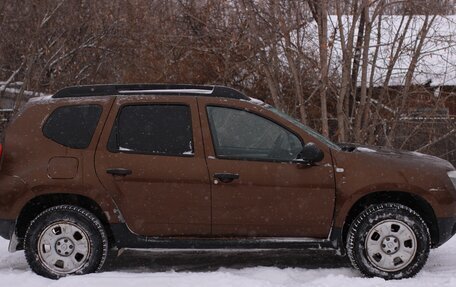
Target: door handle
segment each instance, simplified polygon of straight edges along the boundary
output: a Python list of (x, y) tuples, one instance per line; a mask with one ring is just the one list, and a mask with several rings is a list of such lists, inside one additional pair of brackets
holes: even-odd
[(223, 183), (229, 183), (236, 179), (239, 179), (239, 174), (227, 173), (215, 173), (214, 176), (214, 182), (216, 185), (217, 181), (219, 181)]
[(133, 172), (129, 169), (123, 168), (109, 168), (105, 171), (109, 174), (112, 174), (114, 176), (125, 176), (133, 174), (131, 173)]

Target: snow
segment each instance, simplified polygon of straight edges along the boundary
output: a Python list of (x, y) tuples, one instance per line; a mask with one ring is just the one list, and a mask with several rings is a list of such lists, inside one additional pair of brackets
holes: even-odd
[[(449, 85), (456, 85), (456, 14), (446, 16), (436, 16), (428, 34), (428, 38), (424, 45), (412, 81), (415, 85), (428, 83), (434, 87)], [(405, 22), (409, 19), (406, 17), (401, 27), (402, 16), (396, 15), (382, 15), (382, 22), (378, 58), (374, 69), (373, 86), (382, 86), (385, 80), (392, 50), (397, 48), (397, 44), (394, 40), (396, 34), (404, 32)], [(404, 85), (405, 77), (412, 58), (414, 48), (422, 26), (425, 20), (425, 15), (414, 15), (412, 19), (410, 25), (406, 31), (403, 45), (389, 82), (389, 86)], [(334, 42), (329, 54), (330, 58), (330, 72), (341, 76), (343, 53), (339, 30), (339, 23), (336, 15), (329, 15), (328, 20), (329, 40)], [(313, 21), (301, 31), (300, 45), (318, 60), (319, 48), (317, 24)], [(376, 17), (373, 24), (369, 50), (369, 60), (372, 60), (377, 43), (377, 29), (378, 17)], [(342, 16), (341, 20), (345, 37), (353, 21), (353, 16)], [(372, 69), (372, 61), (368, 62), (368, 80)], [(281, 55), (281, 60), (287, 64), (286, 56)], [(358, 85), (360, 85), (361, 77), (361, 72), (358, 79)], [(293, 40), (297, 42), (297, 36), (293, 35)]]
[(261, 100), (260, 100), (256, 98), (249, 97), (249, 99), (247, 100), (242, 99), (239, 101), (243, 101), (251, 103), (258, 106), (266, 107), (267, 108), (271, 106), (267, 104)]
[(205, 89), (155, 89), (151, 90), (120, 90), (119, 93), (122, 94), (128, 94), (149, 93), (153, 93), (157, 94), (162, 93), (185, 93), (206, 94), (211, 94), (213, 93), (213, 89), (209, 90)]
[(64, 287), (69, 286), (105, 286), (109, 287), (150, 286), (215, 286), (219, 287), (230, 286), (242, 287), (271, 286), (285, 287), (298, 286), (318, 286), (324, 287), (339, 286), (361, 287), (365, 286), (394, 287), (428, 287), (432, 286), (447, 287), (456, 287), (456, 237), (438, 249), (432, 250), (428, 261), (423, 270), (414, 278), (395, 281), (388, 281), (378, 278), (364, 278), (349, 266), (348, 260), (323, 252), (310, 252), (300, 256), (297, 252), (290, 252), (282, 253), (274, 251), (260, 255), (253, 253), (228, 254), (224, 253), (205, 253), (197, 252), (185, 253), (165, 252), (159, 253), (151, 252), (133, 253), (129, 249), (116, 259), (111, 260), (102, 273), (68, 277), (56, 281), (44, 278), (34, 274), (27, 265), (23, 252), (17, 252), (12, 254), (7, 252), (8, 241), (0, 238), (0, 278), (1, 286), (29, 287), (54, 286)]
[[(434, 21), (428, 34), (428, 39), (425, 43), (423, 49), (422, 54), (417, 65), (413, 80), (413, 83), (422, 84), (429, 82), (431, 86), (452, 85), (456, 84), (455, 56), (456, 48), (454, 41), (456, 36), (456, 16), (436, 16)], [(384, 16), (382, 19), (382, 29), (381, 46), (379, 52), (379, 57), (375, 71), (375, 77), (374, 85), (383, 85), (385, 78), (389, 61), (389, 55), (395, 44), (394, 37), (398, 30), (402, 31), (400, 27), (401, 16)], [(406, 73), (411, 61), (412, 55), (408, 51), (408, 47), (413, 47), (424, 22), (424, 16), (414, 16), (410, 26), (406, 33), (406, 39), (404, 43), (404, 49), (399, 58), (391, 79), (390, 85), (403, 85), (405, 80)], [(376, 32), (374, 32), (371, 39), (371, 43), (370, 54), (374, 55)], [(371, 71), (370, 62), (368, 72)]]
[(133, 151), (131, 149), (123, 147), (120, 146), (118, 149), (120, 151)]
[(254, 104), (263, 106), (264, 105), (266, 104), (261, 100), (255, 98), (249, 97), (250, 100), (249, 101)]
[(375, 153), (376, 151), (372, 149), (364, 147), (357, 147), (356, 150), (362, 152)]
[[(9, 88), (5, 87), (5, 82), (0, 82), (0, 91), (3, 90), (7, 93), (12, 94), (19, 94), (21, 90), (21, 89), (17, 87), (15, 88)], [(41, 97), (48, 96), (48, 94), (44, 93), (37, 92), (25, 90), (24, 93), (25, 96), (30, 97)], [(15, 83), (12, 83), (11, 86), (15, 86)]]
[(423, 157), (427, 157), (428, 155), (418, 152), (414, 151), (411, 152), (411, 153), (416, 156)]

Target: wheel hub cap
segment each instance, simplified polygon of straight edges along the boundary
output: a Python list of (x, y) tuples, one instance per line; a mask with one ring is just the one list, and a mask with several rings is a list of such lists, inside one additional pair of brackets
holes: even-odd
[(63, 221), (50, 224), (39, 236), (38, 245), (38, 252), (39, 258), (45, 267), (57, 274), (68, 274), (73, 273), (82, 268), (89, 258), (91, 253), (89, 237), (85, 231), (75, 224)]
[(65, 237), (58, 240), (57, 240), (55, 248), (58, 254), (62, 256), (71, 256), (74, 250), (74, 244), (72, 240), (66, 237)]
[(402, 269), (409, 265), (415, 256), (417, 248), (417, 240), (415, 234), (409, 226), (402, 221), (394, 220), (385, 220), (378, 223), (373, 227), (369, 231), (366, 238), (365, 245), (366, 254), (369, 261), (377, 268), (384, 271), (391, 272), (397, 271)]
[(399, 249), (399, 239), (394, 236), (386, 236), (382, 241), (381, 248), (382, 246), (382, 251), (387, 254), (395, 254)]

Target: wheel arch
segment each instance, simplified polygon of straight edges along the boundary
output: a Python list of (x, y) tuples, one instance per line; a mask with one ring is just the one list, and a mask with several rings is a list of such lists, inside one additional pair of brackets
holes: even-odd
[(438, 245), (439, 239), (439, 233), (436, 216), (432, 207), (424, 198), (416, 194), (399, 191), (380, 191), (365, 195), (356, 201), (352, 206), (347, 214), (342, 230), (342, 248), (345, 248), (348, 231), (351, 224), (360, 213), (368, 207), (374, 204), (385, 203), (399, 203), (412, 209), (420, 215), (429, 229), (432, 246)]
[[(18, 217), (17, 217), (15, 229), (16, 236), (22, 241), (25, 235), (26, 230), (33, 219), (39, 214), (48, 208), (60, 205), (73, 205), (81, 207), (93, 213), (102, 223), (107, 233), (109, 242), (112, 242), (113, 237), (109, 222), (107, 217), (98, 203), (94, 200), (88, 197), (77, 194), (55, 193), (51, 194), (47, 194), (39, 195), (33, 198), (26, 203), (21, 210)], [(19, 250), (23, 248), (21, 241), (17, 248)]]

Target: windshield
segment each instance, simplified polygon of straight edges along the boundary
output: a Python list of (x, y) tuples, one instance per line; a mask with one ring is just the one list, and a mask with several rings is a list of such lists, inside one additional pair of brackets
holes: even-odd
[(337, 150), (341, 150), (341, 148), (337, 145), (319, 133), (315, 131), (309, 127), (303, 124), (299, 121), (285, 113), (269, 105), (263, 105), (264, 107), (278, 115), (286, 119), (296, 125), (307, 133), (316, 138), (330, 147)]

